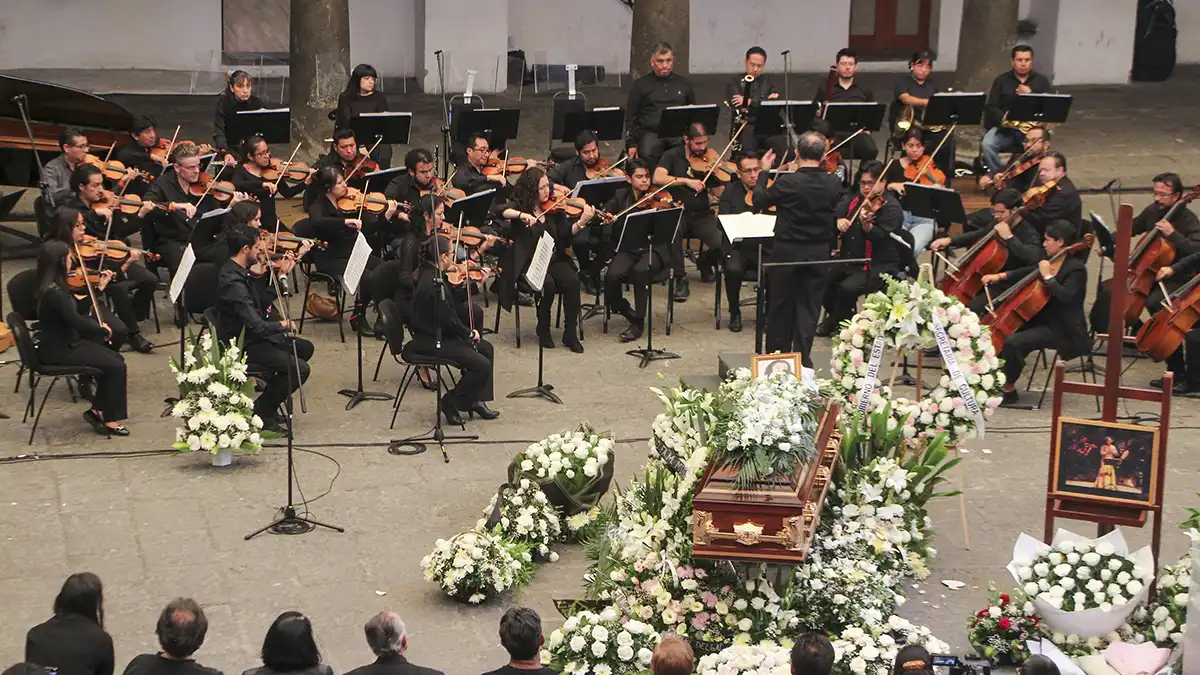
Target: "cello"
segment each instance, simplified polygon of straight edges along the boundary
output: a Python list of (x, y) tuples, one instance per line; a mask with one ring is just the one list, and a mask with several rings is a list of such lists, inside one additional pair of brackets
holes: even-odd
[[(1018, 330), (1040, 312), (1049, 303), (1050, 295), (1039, 269), (1035, 268), (996, 299), (998, 305), (981, 320), (983, 324), (990, 327), (993, 344), (996, 353), (1002, 351), (1006, 339)], [(1065, 259), (1071, 254), (1089, 249), (1095, 240), (1093, 234), (1087, 234), (1080, 241), (1065, 247), (1048, 260), (1055, 275)]]
[(1149, 321), (1142, 325), (1136, 336), (1137, 349), (1157, 362), (1166, 361), (1183, 343), (1186, 335), (1200, 320), (1200, 276), (1196, 276), (1171, 294), (1164, 303), (1164, 307), (1154, 314)]
[[(1149, 294), (1154, 287), (1157, 273), (1163, 266), (1171, 263), (1175, 256), (1176, 249), (1175, 245), (1163, 237), (1158, 229), (1154, 228), (1143, 236), (1135, 250), (1131, 253), (1128, 282), (1129, 297), (1125, 312), (1125, 324), (1132, 324), (1140, 318)], [(1200, 195), (1200, 185), (1196, 185), (1191, 192), (1182, 196), (1166, 213), (1161, 219), (1169, 221), (1181, 208)]]
[[(956, 267), (948, 272), (941, 282), (940, 289), (946, 294), (957, 298), (965, 304), (975, 297), (982, 288), (982, 277), (1002, 270), (1008, 259), (1008, 249), (1007, 242), (999, 237), (994, 227), (967, 250)], [(1057, 188), (1057, 181), (1051, 181), (1030, 189), (1025, 196), (1025, 203), (1003, 222), (1011, 225), (1015, 218), (1043, 205), (1050, 191)]]

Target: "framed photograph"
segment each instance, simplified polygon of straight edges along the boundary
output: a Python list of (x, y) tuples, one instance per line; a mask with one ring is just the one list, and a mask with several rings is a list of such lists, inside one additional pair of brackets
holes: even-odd
[(1098, 421), (1059, 418), (1052, 444), (1053, 497), (1137, 507), (1153, 507), (1161, 469), (1158, 463), (1159, 428)]
[(777, 372), (789, 372), (798, 378), (802, 377), (801, 353), (792, 353), (757, 355), (752, 357), (752, 373), (754, 380)]

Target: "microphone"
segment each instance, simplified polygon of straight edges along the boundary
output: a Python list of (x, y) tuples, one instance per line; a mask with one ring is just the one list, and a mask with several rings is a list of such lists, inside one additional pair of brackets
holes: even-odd
[(18, 94), (10, 97), (10, 102), (16, 103), (27, 99), (26, 94)]
[(789, 53), (790, 55), (790, 49), (789, 49), (781, 52), (781, 56), (787, 56)]
[(278, 283), (280, 294), (284, 297), (290, 297), (292, 294), (289, 279), (287, 275), (277, 275)]
[(1120, 182), (1118, 178), (1114, 178), (1104, 185), (1100, 190), (1102, 192), (1109, 192), (1114, 186)]
[(435, 56), (439, 56), (442, 55), (443, 51), (444, 50), (437, 50), (434, 52)]

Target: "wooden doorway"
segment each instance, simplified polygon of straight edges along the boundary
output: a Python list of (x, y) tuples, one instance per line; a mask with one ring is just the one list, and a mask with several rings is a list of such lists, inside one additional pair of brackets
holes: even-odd
[(883, 58), (892, 59), (909, 57), (913, 51), (928, 49), (932, 8), (932, 0), (851, 0), (849, 46), (859, 53), (860, 58)]

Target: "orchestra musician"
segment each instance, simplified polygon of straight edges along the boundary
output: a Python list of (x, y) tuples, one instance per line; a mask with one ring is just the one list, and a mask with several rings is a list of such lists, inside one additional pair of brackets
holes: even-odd
[[(1186, 333), (1183, 344), (1166, 359), (1167, 369), (1175, 374), (1173, 393), (1179, 395), (1192, 394), (1200, 391), (1200, 325), (1196, 325)], [(1182, 257), (1176, 254), (1176, 261), (1172, 264), (1162, 266), (1157, 275), (1157, 280), (1167, 284), (1170, 290), (1177, 289), (1200, 273), (1200, 252), (1194, 252)], [(1162, 377), (1149, 382), (1150, 387), (1162, 389), (1163, 384)]]
[[(223, 341), (242, 339), (247, 363), (266, 372), (266, 387), (254, 401), (253, 412), (262, 420), (264, 431), (284, 432), (284, 427), (279, 415), (280, 406), (309, 376), (314, 347), (311, 342), (295, 335), (293, 322), (278, 317), (274, 305), (277, 294), (271, 283), (271, 269), (255, 270), (269, 254), (266, 241), (261, 237), (258, 229), (243, 225), (226, 227), (224, 234), (228, 250), (233, 252), (228, 263), (222, 266), (218, 274), (217, 303), (219, 318), (217, 337)], [(296, 259), (286, 253), (278, 262), (275, 274), (288, 275)]]
[(454, 263), (452, 245), (444, 235), (434, 235), (423, 248), (422, 264), (417, 280), (413, 300), (412, 318), (409, 327), (412, 338), (406, 347), (416, 354), (445, 360), (461, 370), (461, 375), (456, 385), (441, 398), (438, 408), (448, 424), (462, 425), (461, 412), (468, 412), (485, 420), (496, 419), (500, 413), (489, 408), (487, 402), (493, 400), (493, 382), (494, 350), (492, 345), (462, 321), (459, 308), (445, 286), (448, 282), (439, 278), (442, 270)]
[[(1133, 220), (1131, 234), (1135, 237), (1156, 230), (1176, 248), (1171, 265), (1195, 253), (1200, 252), (1200, 219), (1186, 206), (1179, 207), (1168, 220), (1166, 214), (1183, 197), (1183, 182), (1177, 173), (1165, 172), (1153, 177), (1153, 202), (1141, 211)], [(1107, 333), (1111, 300), (1110, 279), (1101, 284), (1094, 304), (1089, 315), (1090, 324), (1094, 331)], [(1147, 299), (1145, 307), (1152, 315), (1162, 307), (1164, 295), (1156, 283)], [(1168, 292), (1172, 292), (1188, 281), (1189, 276), (1172, 274), (1162, 281)], [(1131, 252), (1136, 246), (1136, 242), (1131, 242)]]
[(1021, 147), (1023, 134), (1020, 129), (1005, 125), (1005, 116), (1011, 109), (1018, 95), (1047, 93), (1050, 89), (1050, 82), (1045, 76), (1033, 70), (1034, 49), (1026, 45), (1016, 45), (1011, 52), (1011, 70), (998, 75), (994, 80), (987, 99), (984, 117), (985, 134), (980, 144), (980, 150), (986, 171), (995, 174), (1003, 165), (999, 154), (1003, 152), (1014, 152)]
[(1082, 202), (1078, 190), (1067, 175), (1067, 158), (1059, 151), (1052, 151), (1045, 154), (1039, 164), (1039, 174), (1035, 185), (1045, 185), (1054, 180), (1056, 187), (1047, 196), (1043, 205), (1037, 208), (1031, 209), (1025, 214), (1025, 218), (1040, 232), (1044, 232), (1049, 222), (1056, 220), (1063, 220), (1076, 225), (1078, 233), (1082, 217)]
[[(555, 186), (560, 186), (572, 191), (578, 183), (588, 179), (588, 171), (596, 173), (601, 157), (596, 134), (590, 130), (583, 130), (574, 141), (576, 157), (560, 163), (549, 169), (548, 175)], [(572, 251), (580, 267), (580, 275), (586, 292), (593, 293), (604, 261), (598, 253), (603, 245), (602, 233), (605, 229), (599, 225), (582, 229), (576, 236), (572, 244)], [(605, 176), (621, 176), (625, 173), (618, 166), (606, 170)]]
[[(261, 210), (262, 227), (273, 231), (278, 223), (276, 197), (291, 198), (301, 194), (311, 182), (311, 174), (305, 182), (289, 181), (286, 176), (280, 180), (267, 180), (263, 178), (263, 173), (271, 168), (272, 156), (268, 145), (262, 137), (255, 135), (243, 141), (240, 148), (241, 162), (234, 170), (230, 179), (237, 190), (246, 193), (257, 201)], [(217, 260), (225, 260), (229, 255), (222, 255)]]
[(238, 112), (261, 109), (264, 107), (262, 101), (252, 94), (253, 85), (249, 74), (242, 70), (235, 70), (227, 77), (226, 87), (217, 99), (214, 115), (213, 147), (218, 150), (228, 150), (236, 147), (245, 139), (240, 136), (241, 132), (236, 124), (231, 131), (229, 125)]
[[(55, 207), (63, 205), (70, 200), (75, 191), (71, 183), (72, 172), (84, 164), (89, 152), (89, 143), (85, 134), (77, 128), (64, 127), (60, 133), (59, 142), (62, 154), (46, 163), (42, 169), (42, 177), (46, 187), (42, 194), (47, 214)], [(118, 189), (136, 177), (138, 172), (130, 169), (118, 184)]]
[(685, 131), (682, 143), (665, 151), (653, 173), (653, 183), (657, 186), (673, 185), (668, 190), (676, 200), (682, 203), (684, 208), (681, 225), (671, 248), (671, 263), (676, 281), (673, 301), (685, 302), (691, 293), (684, 267), (683, 239), (692, 237), (700, 239), (708, 248), (696, 261), (703, 283), (711, 282), (715, 277), (715, 266), (720, 260), (722, 231), (718, 220), (710, 207), (708, 190), (712, 189), (718, 198), (722, 187), (715, 176), (710, 177), (707, 186), (704, 180), (705, 174), (692, 168), (692, 159), (703, 159), (709, 151), (707, 131), (701, 123), (692, 123)]
[[(921, 122), (930, 99), (937, 91), (931, 76), (934, 61), (932, 53), (925, 51), (918, 51), (913, 53), (909, 60), (909, 75), (897, 81), (894, 87), (893, 101), (890, 108), (893, 127), (905, 106), (911, 106), (912, 112), (911, 125), (909, 129), (920, 128), (928, 152), (939, 146), (948, 130), (933, 131), (924, 127)], [(951, 137), (944, 142), (934, 159), (938, 168), (946, 175), (953, 175), (955, 151), (954, 141)]]
[[(72, 191), (71, 198), (59, 204), (79, 211), (83, 214), (87, 234), (97, 238), (126, 239), (139, 230), (138, 224), (130, 221), (119, 209), (99, 205), (105, 202), (104, 178), (100, 170), (93, 165), (84, 164), (72, 171), (69, 184)], [(144, 202), (137, 214), (136, 218), (142, 218), (153, 208), (153, 204)]]
[(60, 239), (43, 242), (38, 255), (36, 291), (40, 338), (37, 348), (39, 358), (46, 364), (87, 366), (101, 371), (94, 381), (94, 392), (91, 397), (92, 405), (82, 416), (98, 434), (108, 436), (128, 436), (131, 432), (122, 424), (127, 418), (126, 364), (122, 356), (114, 349), (104, 346), (112, 336), (112, 328), (102, 320), (81, 314), (72, 291), (68, 286), (66, 277), (73, 264), (71, 247)]
[[(759, 247), (757, 243), (743, 242), (731, 243), (723, 234), (724, 268), (726, 296), (730, 315), (728, 327), (731, 332), (739, 332), (743, 329), (740, 307), (740, 290), (747, 271), (758, 267)], [(725, 188), (719, 201), (718, 214), (731, 215), (745, 212), (758, 213), (750, 201), (760, 172), (760, 158), (754, 151), (745, 151), (737, 158), (738, 180)]]
[(1007, 185), (1015, 188), (1023, 193), (1034, 185), (1038, 177), (1038, 168), (1041, 157), (1051, 150), (1052, 142), (1052, 133), (1045, 127), (1039, 125), (1031, 127), (1022, 140), (1022, 153), (1018, 154), (1014, 153), (1009, 163), (999, 170), (993, 170), (988, 168), (986, 172), (978, 178), (978, 184), (981, 191), (991, 187), (998, 173), (1015, 169), (1017, 164), (1023, 159), (1027, 162), (1033, 161), (1031, 168), (1009, 178)]
[[(825, 317), (815, 333), (820, 337), (827, 337), (835, 332), (843, 321), (853, 317), (858, 298), (884, 288), (883, 274), (894, 276), (908, 267), (913, 255), (906, 242), (896, 240), (903, 227), (903, 209), (891, 190), (876, 189), (876, 184), (883, 180), (884, 166), (877, 159), (864, 163), (859, 180), (859, 194), (843, 196), (837, 208), (837, 228), (841, 235), (841, 256), (847, 258), (870, 258), (869, 264), (861, 265), (838, 265), (831, 273), (824, 295)], [(873, 202), (882, 200), (876, 211)]]
[[(836, 80), (827, 98), (824, 87), (817, 87), (813, 100), (827, 103), (850, 102), (874, 102), (874, 97), (871, 91), (856, 82), (856, 75), (858, 63), (856, 51), (849, 48), (843, 48), (836, 53)], [(842, 154), (847, 157), (865, 161), (875, 159), (878, 155), (878, 149), (869, 131), (864, 131), (844, 146)], [(850, 135), (844, 132), (838, 132), (833, 139), (835, 145), (846, 139)]]
[[(352, 71), (344, 91), (339, 95), (335, 116), (335, 129), (348, 129), (352, 119), (364, 113), (389, 112), (386, 96), (375, 89), (379, 81), (377, 70), (369, 64), (358, 64)], [(370, 155), (371, 159), (375, 161), (381, 169), (387, 169), (391, 167), (392, 151), (391, 145), (380, 143)], [(360, 147), (367, 149), (365, 145)]]
[[(366, 148), (359, 147), (352, 129), (346, 128), (341, 128), (334, 131), (333, 140), (330, 151), (318, 158), (313, 165), (314, 173), (324, 168), (336, 168), (347, 181), (349, 186), (364, 190), (368, 187), (366, 180), (357, 176), (346, 179), (357, 164), (361, 170), (360, 160), (366, 156)], [(322, 195), (311, 183), (304, 195), (305, 206)]]
[[(195, 226), (194, 218), (219, 206), (216, 200), (210, 195), (197, 202), (198, 198), (190, 194), (190, 188), (200, 180), (200, 151), (198, 146), (186, 144), (174, 148), (172, 166), (156, 179), (144, 196), (144, 200), (166, 206), (166, 210), (153, 209), (144, 217), (147, 225), (143, 229), (143, 237), (148, 229), (152, 236), (151, 250), (160, 255), (172, 276), (177, 269), (186, 247), (191, 240)], [(213, 242), (195, 242), (197, 248)]]
[[(627, 241), (621, 238), (621, 250), (614, 253), (607, 266), (604, 282), (605, 305), (611, 313), (623, 316), (630, 324), (620, 335), (620, 342), (630, 342), (640, 339), (644, 330), (644, 321), (648, 307), (648, 287), (652, 280), (671, 260), (671, 250), (669, 246), (658, 245), (648, 249), (645, 241), (635, 241), (631, 238)], [(647, 196), (651, 190), (651, 172), (648, 162), (640, 158), (635, 158), (626, 163), (626, 178), (629, 185), (618, 190), (602, 210), (614, 215), (620, 214)], [(622, 237), (627, 213), (618, 217), (612, 224), (614, 236)], [(623, 285), (627, 283), (633, 286), (634, 306), (623, 297)], [(637, 211), (650, 207), (644, 201)]]
[[(774, 147), (782, 142), (783, 138), (767, 138), (759, 139), (754, 127), (754, 120), (750, 111), (758, 104), (765, 100), (779, 99), (780, 93), (772, 79), (764, 73), (767, 56), (765, 50), (759, 46), (752, 46), (745, 54), (743, 75), (729, 80), (726, 86), (725, 100), (737, 116), (739, 110), (746, 116), (747, 123), (739, 138), (743, 151), (755, 151), (765, 147)], [(748, 86), (749, 98), (742, 95)], [(747, 76), (754, 79), (748, 83), (744, 81)]]
[[(887, 184), (887, 189), (902, 197), (905, 193), (905, 182), (914, 182), (946, 187), (946, 176), (928, 158), (923, 132), (919, 129), (909, 128), (902, 137), (903, 156), (891, 164), (884, 179)], [(938, 225), (932, 218), (917, 216), (908, 211), (903, 211), (903, 226), (913, 237), (914, 257), (918, 259), (934, 238)], [(908, 174), (915, 176), (911, 181), (907, 178)], [(915, 175), (924, 168), (922, 175)]]
[[(779, 174), (772, 185), (768, 186), (769, 171), (775, 165), (775, 153), (769, 149), (762, 158), (758, 178), (752, 194), (753, 207), (761, 212), (775, 205), (777, 212), (771, 255), (773, 262), (801, 262), (829, 260), (837, 231), (835, 209), (843, 192), (839, 179), (825, 170), (822, 161), (827, 145), (826, 138), (814, 132), (807, 132), (799, 136), (797, 150), (797, 169), (791, 174)], [(767, 272), (767, 307), (766, 352), (801, 352), (804, 367), (813, 368), (811, 350), (827, 276), (826, 265), (778, 266)]]
[(1042, 239), (1046, 257), (1035, 265), (983, 276), (982, 282), (988, 286), (1005, 280), (1015, 282), (1036, 270), (1043, 278), (1049, 295), (1049, 303), (1019, 330), (1007, 338), (999, 356), (1002, 361), (1005, 381), (1001, 406), (1014, 406), (1020, 401), (1016, 386), (1028, 354), (1041, 349), (1051, 348), (1057, 351), (1059, 359), (1066, 361), (1087, 353), (1091, 345), (1083, 308), (1087, 287), (1087, 271), (1085, 262), (1074, 256), (1069, 255), (1061, 259), (1061, 266), (1055, 273), (1049, 259), (1077, 240), (1077, 224), (1064, 220), (1053, 220), (1047, 226)]
[[(109, 326), (111, 332), (106, 346), (117, 352), (126, 344), (134, 345), (129, 339), (129, 329), (123, 319), (103, 304), (93, 307), (90, 296), (85, 287), (82, 291), (76, 290), (72, 292), (79, 313), (85, 316), (92, 314), (98, 309), (100, 321)], [(75, 244), (83, 244), (84, 234), (81, 221), (82, 215), (80, 211), (69, 207), (61, 206), (55, 210), (51, 220), (51, 232), (47, 240), (61, 241), (69, 247), (72, 254), (71, 271), (81, 267), (75, 254)], [(113, 266), (109, 265), (92, 281), (93, 289), (97, 296), (116, 297), (115, 284), (118, 272)], [(125, 287), (122, 294), (125, 301), (121, 308), (125, 318), (130, 318), (130, 323), (135, 331), (138, 325), (129, 310), (129, 287)], [(143, 353), (148, 353), (150, 346), (148, 342), (140, 341), (135, 349)], [(84, 264), (90, 269), (96, 269), (96, 264), (88, 265)]]
[(422, 192), (428, 192), (435, 189), (435, 170), (433, 154), (428, 150), (423, 148), (415, 148), (408, 151), (404, 158), (405, 170), (390, 180), (384, 191), (386, 197), (397, 202), (410, 205), (411, 211), (400, 209), (395, 213), (395, 220), (405, 225), (402, 230), (417, 233), (422, 232), (425, 228), (422, 216), (422, 209), (415, 208), (421, 200)]
[(466, 161), (458, 166), (451, 182), (453, 187), (464, 191), (468, 196), (490, 189), (498, 189), (507, 185), (506, 177), (501, 174), (484, 175), (483, 168), (488, 164), (491, 152), (489, 141), (483, 133), (477, 133), (469, 136), (464, 144)]
[[(164, 156), (161, 162), (152, 157), (151, 151), (159, 145), (159, 139), (154, 121), (146, 116), (136, 116), (129, 131), (132, 140), (117, 147), (112, 154), (113, 159), (120, 162), (130, 169), (143, 171), (154, 179), (161, 175), (169, 162)], [(134, 181), (125, 192), (142, 196), (149, 187), (149, 184)]]
[(542, 347), (549, 349), (555, 346), (549, 330), (555, 295), (561, 295), (564, 314), (563, 344), (575, 353), (583, 353), (584, 349), (579, 339), (579, 318), (581, 310), (581, 290), (578, 270), (567, 253), (573, 239), (596, 214), (592, 206), (585, 205), (580, 216), (572, 223), (561, 209), (544, 214), (539, 206), (552, 201), (550, 180), (541, 168), (531, 168), (521, 174), (512, 190), (511, 200), (496, 209), (500, 216), (510, 222), (513, 242), (502, 276), (508, 279), (500, 285), (502, 304), (511, 308), (517, 278), (523, 277), (532, 261), (536, 246), (543, 233), (549, 233), (554, 240), (554, 252), (544, 280), (537, 306), (537, 336)]
[(674, 55), (672, 47), (668, 43), (660, 42), (653, 47), (650, 61), (651, 71), (634, 82), (630, 90), (626, 107), (626, 143), (628, 155), (632, 158), (642, 157), (652, 165), (656, 164), (666, 148), (677, 144), (676, 139), (660, 139), (657, 134), (663, 111), (669, 107), (696, 104), (696, 98), (692, 84), (687, 78), (674, 72)]

